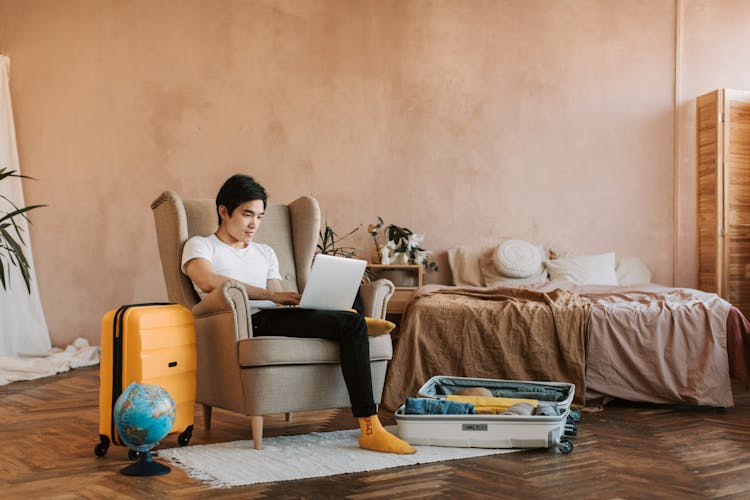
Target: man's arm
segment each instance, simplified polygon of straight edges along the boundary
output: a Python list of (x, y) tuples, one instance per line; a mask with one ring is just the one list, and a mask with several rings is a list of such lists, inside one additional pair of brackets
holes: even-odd
[(281, 284), (281, 280), (277, 279), (271, 279), (267, 280), (267, 286), (268, 290), (274, 291), (283, 292), (283, 288)]
[[(194, 258), (185, 263), (185, 269), (186, 273), (194, 284), (204, 292), (209, 293), (222, 284), (230, 278), (216, 273), (210, 261), (204, 258)], [(246, 289), (249, 298), (256, 300), (270, 300), (279, 304), (288, 305), (294, 305), (299, 304), (300, 294), (292, 292), (284, 292), (281, 288), (280, 283), (276, 280), (268, 280), (269, 285), (269, 289), (262, 288), (243, 283)]]

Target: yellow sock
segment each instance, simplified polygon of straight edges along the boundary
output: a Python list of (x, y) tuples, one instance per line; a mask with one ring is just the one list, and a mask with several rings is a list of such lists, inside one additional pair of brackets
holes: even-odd
[(359, 442), (360, 448), (387, 453), (404, 454), (411, 454), (416, 453), (416, 449), (407, 443), (387, 431), (382, 425), (376, 414), (368, 417), (362, 417), (358, 418), (361, 430)]

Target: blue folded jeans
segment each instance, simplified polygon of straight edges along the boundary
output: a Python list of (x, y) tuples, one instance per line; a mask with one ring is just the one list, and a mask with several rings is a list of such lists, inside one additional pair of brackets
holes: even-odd
[(423, 415), (440, 414), (475, 414), (474, 404), (470, 403), (456, 402), (443, 399), (415, 398), (408, 398), (405, 405), (405, 414)]

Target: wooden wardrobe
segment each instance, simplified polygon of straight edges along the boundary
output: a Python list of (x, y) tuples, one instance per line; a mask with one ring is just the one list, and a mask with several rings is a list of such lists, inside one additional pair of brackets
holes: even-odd
[(750, 91), (719, 89), (697, 98), (697, 205), (698, 287), (702, 290), (716, 293), (740, 309), (750, 319)]

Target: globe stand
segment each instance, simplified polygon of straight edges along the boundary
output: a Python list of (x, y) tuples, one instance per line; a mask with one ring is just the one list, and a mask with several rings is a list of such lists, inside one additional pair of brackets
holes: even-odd
[(150, 451), (141, 452), (141, 454), (138, 461), (121, 469), (120, 474), (132, 476), (155, 476), (167, 474), (171, 471), (170, 467), (164, 465), (153, 461)]

